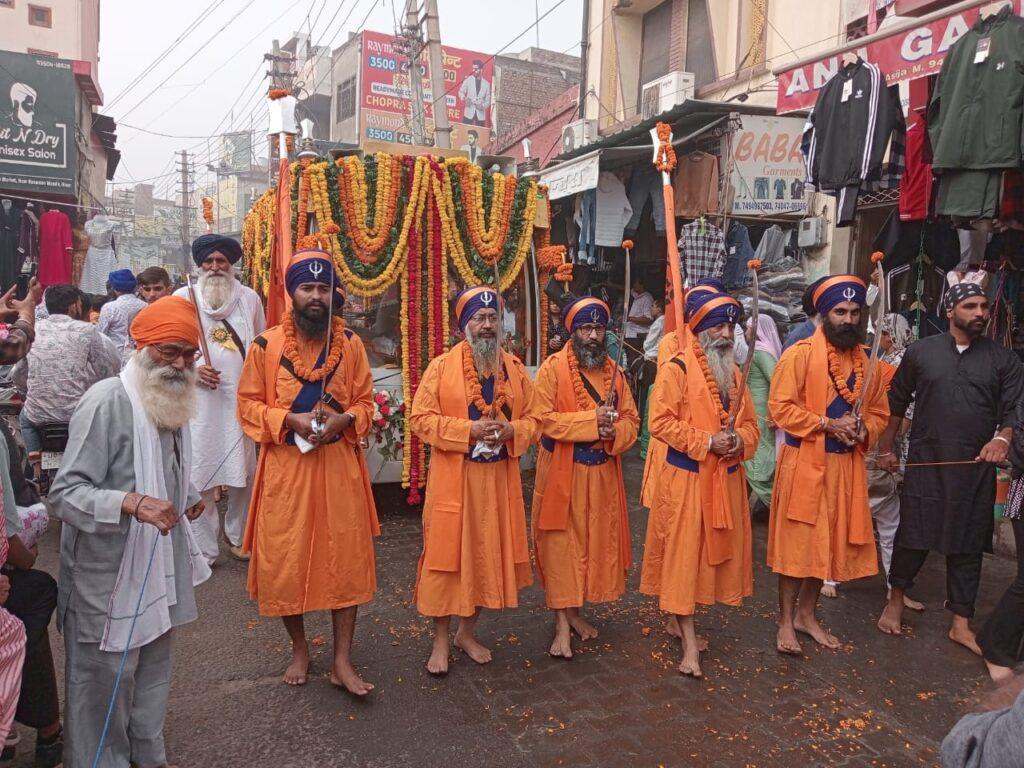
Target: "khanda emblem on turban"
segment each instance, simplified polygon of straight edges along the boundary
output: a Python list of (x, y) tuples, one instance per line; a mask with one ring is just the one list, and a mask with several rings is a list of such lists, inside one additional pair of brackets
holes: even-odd
[(593, 323), (597, 324), (600, 320), (600, 313), (597, 308), (593, 308), (590, 313), (590, 318)]
[(485, 306), (489, 307), (493, 301), (493, 294), (488, 291), (481, 294), (480, 299), (481, 303)]
[(856, 296), (856, 290), (852, 287), (848, 287), (843, 291), (842, 295), (847, 302), (853, 302)]
[(311, 262), (308, 266), (309, 271), (314, 280), (318, 279), (324, 268), (322, 264), (315, 262)]
[(736, 319), (736, 308), (733, 306), (729, 306), (726, 311), (729, 322), (734, 323)]

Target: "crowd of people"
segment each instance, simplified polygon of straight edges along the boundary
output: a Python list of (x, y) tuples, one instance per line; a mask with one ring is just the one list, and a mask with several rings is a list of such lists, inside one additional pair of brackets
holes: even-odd
[[(683, 326), (664, 333), (663, 306), (652, 297), (624, 333), (625, 344), (653, 358), (651, 390), (635, 394), (608, 351), (609, 306), (592, 296), (568, 297), (558, 315), (560, 343), (532, 378), (519, 359), (498, 345), (502, 297), (485, 285), (465, 289), (452, 305), (462, 339), (430, 363), (407, 410), (407, 425), (431, 450), (413, 603), (435, 626), (425, 668), (436, 677), (447, 674), (453, 647), (481, 665), (493, 657), (478, 631), (482, 611), (512, 608), (537, 573), (552, 617), (551, 656), (571, 659), (575, 648), (599, 636), (587, 607), (622, 598), (633, 552), (622, 458), (648, 430), (641, 502), (649, 508), (639, 592), (655, 597), (680, 648), (679, 673), (701, 678), (707, 642), (694, 621), (702, 605), (738, 606), (753, 593), (752, 508), (768, 509), (768, 566), (778, 577), (776, 650), (801, 655), (803, 640), (834, 650), (841, 640), (818, 620), (819, 597), (833, 584), (876, 575), (881, 554), (888, 597), (877, 627), (900, 635), (914, 579), (931, 549), (945, 555), (951, 640), (983, 656), (993, 679), (1012, 678), (1024, 637), (1024, 567), (976, 639), (971, 627), (984, 552), (991, 549), (996, 466), (1010, 459), (1024, 470), (1024, 371), (1015, 355), (984, 336), (989, 307), (978, 285), (958, 285), (947, 294), (948, 332), (915, 343), (902, 316), (883, 318), (879, 359), (872, 359), (861, 330), (868, 285), (853, 275), (834, 275), (811, 284), (804, 299), (809, 319), (783, 343), (770, 317), (749, 318), (719, 282), (705, 279), (686, 292)], [(0, 597), (0, 734), (14, 747), (14, 720), (36, 730), (36, 766), (165, 766), (163, 730), (172, 670), (172, 629), (198, 617), (195, 587), (210, 577), (224, 536), (231, 556), (248, 562), (248, 591), (262, 616), (280, 617), (292, 647), (283, 683), (304, 685), (311, 665), (304, 615), (330, 610), (335, 638), (330, 682), (360, 698), (375, 689), (352, 661), (357, 612), (377, 591), (374, 539), (380, 531), (362, 440), (371, 429), (374, 387), (365, 348), (341, 317), (346, 295), (330, 255), (315, 248), (297, 251), (285, 274), (291, 309), (269, 329), (260, 299), (234, 272), (242, 253), (235, 240), (210, 233), (192, 244), (198, 282), (173, 292), (165, 273), (110, 274), (113, 298), (90, 324), (82, 294), (72, 286), (49, 286), (41, 300), (36, 285), (25, 299), (1, 298), (0, 357), (28, 387), (18, 430), (6, 430), (0, 470), (7, 535)], [(44, 425), (69, 422), (67, 446), (46, 503), (61, 525), (59, 583), (33, 567), (38, 551), (25, 511), (38, 502), (20, 443), (35, 456)], [(47, 628), (55, 610), (66, 653), (63, 728)], [(529, 526), (519, 458), (538, 453)], [(1015, 482), (1007, 512), (1021, 541), (1023, 480)], [(749, 380), (737, 365), (752, 354)]]

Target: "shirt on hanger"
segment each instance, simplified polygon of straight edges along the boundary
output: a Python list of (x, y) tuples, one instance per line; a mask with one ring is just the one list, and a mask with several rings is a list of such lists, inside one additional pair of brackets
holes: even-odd
[(684, 277), (691, 285), (699, 280), (712, 277), (721, 279), (724, 272), (726, 257), (724, 236), (719, 228), (710, 222), (702, 219), (688, 223), (681, 228), (678, 246), (685, 273)]
[(704, 152), (694, 152), (680, 158), (677, 164), (673, 181), (676, 216), (695, 218), (703, 214), (718, 213), (718, 196), (719, 180), (718, 157)]

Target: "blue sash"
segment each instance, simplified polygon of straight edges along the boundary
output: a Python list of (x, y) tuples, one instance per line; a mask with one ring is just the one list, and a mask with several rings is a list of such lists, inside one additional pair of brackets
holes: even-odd
[[(591, 466), (604, 464), (612, 458), (603, 448), (594, 446), (599, 446), (600, 442), (575, 442), (573, 450), (573, 459), (574, 463)], [(543, 448), (549, 452), (553, 453), (556, 443), (554, 439), (547, 436), (542, 436), (541, 441)]]
[[(674, 467), (694, 473), (699, 472), (699, 462), (693, 459), (684, 452), (668, 447), (666, 458), (667, 463)], [(728, 467), (727, 471), (730, 475), (738, 470), (739, 464), (737, 463)]]
[[(507, 447), (503, 444), (499, 453), (491, 456), (482, 456), (474, 458), (472, 448), (466, 454), (466, 460), (476, 463), (495, 463), (508, 459)], [(492, 404), (494, 399), (495, 379), (493, 375), (481, 380), (481, 393), (484, 400), (488, 405)], [(468, 409), (468, 418), (472, 421), (480, 420), (483, 415), (474, 403), (470, 401)], [(507, 369), (505, 369), (505, 375), (507, 380)]]
[[(852, 407), (841, 395), (837, 395), (827, 407), (826, 416), (831, 419), (838, 419), (852, 411)], [(854, 447), (848, 446), (831, 436), (827, 434), (825, 445), (826, 452), (836, 454), (847, 454), (853, 451)], [(792, 447), (799, 448), (801, 444), (801, 439), (785, 432), (785, 443)], [(853, 387), (855, 380), (855, 373), (851, 373), (847, 383), (847, 387)]]
[[(323, 382), (309, 382), (296, 376), (302, 385), (290, 408), (291, 413), (310, 413), (319, 402), (322, 394), (329, 385), (337, 367), (328, 374)], [(325, 363), (327, 352), (326, 345), (317, 359), (314, 368), (318, 368)], [(295, 445), (295, 435), (293, 431), (287, 431), (285, 438), (286, 445)], [(328, 442), (328, 444), (341, 439), (340, 434)]]

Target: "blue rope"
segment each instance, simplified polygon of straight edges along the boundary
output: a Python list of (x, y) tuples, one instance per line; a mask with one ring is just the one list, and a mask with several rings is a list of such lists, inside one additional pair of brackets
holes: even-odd
[[(138, 600), (129, 630), (124, 649), (116, 676), (99, 741), (91, 768), (98, 768), (107, 736), (108, 736), (117, 697), (130, 650), (131, 640), (140, 611), (145, 589), (155, 557), (155, 553), (160, 541), (159, 535), (153, 544), (142, 583)], [(204, 486), (211, 481), (242, 440), (240, 435), (210, 476)]]

